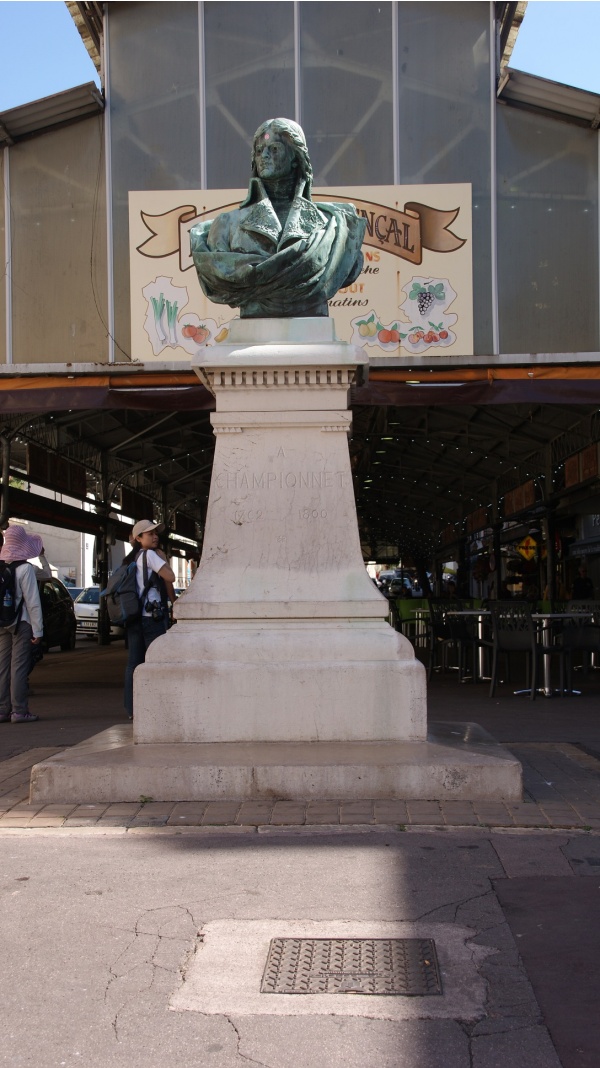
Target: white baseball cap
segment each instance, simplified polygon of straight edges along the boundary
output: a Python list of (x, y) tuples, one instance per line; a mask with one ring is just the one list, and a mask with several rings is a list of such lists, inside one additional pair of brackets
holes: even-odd
[(154, 523), (152, 520), (144, 519), (137, 522), (132, 529), (132, 539), (134, 540), (145, 532), (150, 532), (155, 531), (159, 533), (164, 530), (164, 523)]

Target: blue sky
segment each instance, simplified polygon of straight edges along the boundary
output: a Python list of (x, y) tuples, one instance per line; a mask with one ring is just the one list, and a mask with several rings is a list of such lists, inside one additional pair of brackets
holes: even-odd
[(90, 81), (100, 81), (67, 8), (61, 0), (47, 0), (49, 2), (0, 0), (0, 112)]
[(600, 65), (598, 61), (598, 42), (600, 38), (600, 3), (595, 0), (558, 0), (554, 3), (543, 0), (529, 0), (525, 15), (510, 62), (510, 66), (547, 78), (600, 94)]
[[(93, 65), (87, 54), (63, 0), (29, 1), (0, 0), (0, 112), (89, 81), (99, 82)], [(510, 65), (534, 74), (600, 93), (600, 65), (597, 54), (600, 37), (600, 0), (530, 0)]]

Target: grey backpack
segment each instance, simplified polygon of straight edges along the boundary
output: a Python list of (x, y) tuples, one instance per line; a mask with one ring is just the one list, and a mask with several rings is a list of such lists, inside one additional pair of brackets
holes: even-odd
[[(113, 572), (106, 587), (100, 594), (106, 601), (107, 612), (112, 623), (126, 626), (140, 618), (145, 597), (152, 582), (152, 571), (144, 587), (141, 597), (138, 593), (137, 582), (137, 559), (127, 564), (123, 564)], [(144, 551), (144, 564), (146, 563), (145, 550)], [(148, 572), (145, 566), (145, 574)]]

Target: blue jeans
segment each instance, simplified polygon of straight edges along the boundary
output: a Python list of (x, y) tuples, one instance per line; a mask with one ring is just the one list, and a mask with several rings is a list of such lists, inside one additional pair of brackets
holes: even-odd
[(155, 621), (150, 617), (142, 617), (127, 626), (128, 660), (125, 673), (124, 694), (125, 709), (129, 717), (133, 717), (133, 677), (135, 669), (145, 661), (146, 651), (151, 643), (158, 637), (167, 632), (166, 620)]

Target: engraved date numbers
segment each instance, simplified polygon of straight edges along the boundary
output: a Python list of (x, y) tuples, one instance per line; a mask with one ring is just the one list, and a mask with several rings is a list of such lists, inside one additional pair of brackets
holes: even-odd
[(326, 519), (328, 514), (326, 509), (317, 509), (303, 508), (299, 510), (299, 519), (307, 521), (309, 520)]
[(234, 513), (233, 521), (236, 525), (240, 526), (247, 523), (255, 522), (261, 519), (263, 515), (263, 511), (260, 509), (237, 509)]

